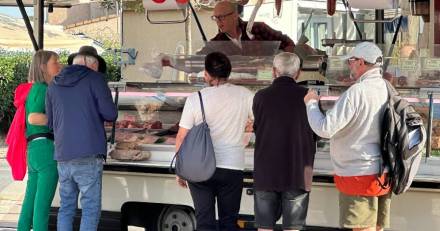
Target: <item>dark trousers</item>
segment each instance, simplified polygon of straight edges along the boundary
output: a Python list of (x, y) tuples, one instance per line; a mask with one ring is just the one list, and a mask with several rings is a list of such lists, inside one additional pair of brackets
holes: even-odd
[[(198, 231), (213, 231), (217, 230), (232, 231), (238, 230), (237, 223), (238, 215), (240, 207), (241, 197), (243, 185), (243, 171), (227, 169), (217, 168), (213, 176), (208, 180), (204, 182), (194, 183), (189, 183), (189, 187), (194, 204)], [(217, 199), (218, 214), (219, 220), (217, 225), (215, 211), (215, 205)]]

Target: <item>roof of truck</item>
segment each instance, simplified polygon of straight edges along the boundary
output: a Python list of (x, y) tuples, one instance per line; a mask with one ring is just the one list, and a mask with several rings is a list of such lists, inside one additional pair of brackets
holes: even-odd
[[(44, 0), (45, 5), (53, 4), (54, 7), (70, 7), (70, 6), (82, 3), (86, 3), (93, 2), (93, 0)], [(1, 0), (0, 2), (0, 6), (17, 6), (17, 4), (16, 0)], [(24, 5), (28, 7), (33, 6), (33, 4), (34, 0), (22, 0)]]

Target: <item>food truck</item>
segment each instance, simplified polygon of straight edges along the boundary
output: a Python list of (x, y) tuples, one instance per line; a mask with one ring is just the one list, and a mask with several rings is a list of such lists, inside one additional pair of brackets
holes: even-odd
[[(119, 116), (115, 124), (106, 124), (107, 131), (114, 148), (105, 163), (103, 176), (101, 230), (126, 230), (128, 226), (143, 227), (147, 230), (195, 230), (196, 225), (194, 211), (189, 190), (178, 186), (170, 169), (170, 162), (175, 153), (175, 138), (181, 113), (187, 96), (204, 87), (202, 71), (204, 54), (197, 52), (204, 47), (219, 50), (228, 45), (209, 41), (217, 32), (216, 23), (210, 19), (215, 0), (166, 1), (144, 0), (123, 0), (118, 9), (121, 38), (120, 60), (122, 77), (120, 82), (109, 84), (117, 101)], [(440, 64), (440, 0), (285, 0), (245, 1), (237, 0), (243, 20), (262, 21), (292, 38), (296, 44), (295, 51), (303, 62), (301, 80), (307, 87), (316, 89), (320, 92), (323, 110), (330, 109), (339, 96), (352, 84), (347, 67), (339, 58), (346, 54), (360, 41), (371, 41), (377, 43), (384, 53), (384, 75), (407, 100), (422, 114), (427, 132), (427, 145), (421, 165), (411, 188), (404, 194), (393, 197), (391, 208), (391, 230), (440, 230), (440, 116), (439, 110)], [(338, 192), (333, 184), (333, 172), (329, 154), (329, 141), (322, 138), (317, 144), (313, 181), (306, 226), (311, 230), (339, 230)], [(230, 55), (233, 67), (230, 82), (247, 87), (254, 92), (271, 84), (272, 60), (277, 51), (277, 42), (248, 42), (252, 50), (264, 50), (260, 53)], [(248, 132), (245, 136), (245, 176), (241, 204), (239, 226), (243, 229), (253, 229), (253, 134)], [(59, 198), (57, 193), (53, 203), (51, 221), (54, 225)], [(168, 57), (177, 69), (161, 66), (162, 57)]]

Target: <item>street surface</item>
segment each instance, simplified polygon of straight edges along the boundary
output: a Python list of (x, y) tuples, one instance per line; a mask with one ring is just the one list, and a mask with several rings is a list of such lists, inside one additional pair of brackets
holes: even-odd
[(0, 137), (0, 231), (10, 231), (15, 230), (17, 225), (18, 215), (20, 211), (23, 196), (25, 187), (25, 182), (13, 181), (11, 175), (9, 167), (7, 162), (5, 158), (6, 156), (6, 148), (3, 137)]

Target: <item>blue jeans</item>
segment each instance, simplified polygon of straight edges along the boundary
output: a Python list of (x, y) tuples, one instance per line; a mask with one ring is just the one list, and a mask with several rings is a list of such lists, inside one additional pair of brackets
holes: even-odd
[(103, 159), (101, 158), (89, 157), (62, 162), (58, 162), (59, 186), (59, 191), (61, 200), (57, 218), (57, 230), (67, 231), (71, 231), (76, 210), (78, 207), (78, 196), (81, 192), (81, 197), (80, 201), (82, 210), (82, 214), (80, 227), (80, 231), (94, 231), (98, 229), (101, 210), (102, 173), (103, 167)]

